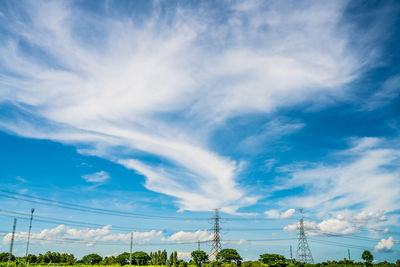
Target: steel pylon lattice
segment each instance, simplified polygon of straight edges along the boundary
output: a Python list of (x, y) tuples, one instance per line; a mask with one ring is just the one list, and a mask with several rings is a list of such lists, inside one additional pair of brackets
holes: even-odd
[(215, 209), (215, 214), (213, 218), (213, 229), (212, 227), (213, 234), (212, 247), (209, 256), (210, 258), (215, 256), (220, 252), (221, 248), (221, 241), (220, 230), (221, 230), (220, 226), (220, 222), (219, 209)]
[(314, 262), (311, 251), (309, 247), (305, 233), (304, 226), (304, 214), (303, 209), (300, 209), (301, 217), (299, 224), (298, 249), (297, 247), (297, 260), (300, 262), (313, 264)]

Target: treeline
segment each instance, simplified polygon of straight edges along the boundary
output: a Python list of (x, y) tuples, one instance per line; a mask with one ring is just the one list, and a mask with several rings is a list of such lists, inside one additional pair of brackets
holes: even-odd
[(341, 261), (330, 261), (314, 264), (307, 264), (293, 260), (287, 259), (283, 256), (278, 254), (262, 254), (257, 261), (242, 261), (242, 258), (236, 250), (232, 249), (222, 249), (216, 256), (215, 260), (211, 261), (206, 252), (199, 250), (191, 252), (191, 260), (187, 262), (182, 259), (178, 259), (178, 254), (176, 251), (168, 254), (166, 250), (148, 253), (141, 251), (131, 253), (125, 252), (117, 256), (102, 257), (94, 253), (83, 256), (81, 259), (77, 260), (73, 254), (53, 252), (48, 252), (37, 256), (31, 254), (25, 257), (16, 257), (7, 253), (0, 253), (0, 267), (7, 266), (48, 265), (121, 265), (121, 266), (130, 264), (139, 266), (150, 265), (158, 265), (174, 267), (235, 267), (239, 266), (244, 267), (264, 267), (275, 266), (279, 267), (294, 266), (300, 266), (304, 267), (313, 266), (384, 266), (389, 267), (400, 266), (400, 259), (395, 263), (383, 262), (373, 264), (373, 256), (369, 251), (365, 251), (362, 255), (364, 262), (356, 262), (345, 259)]
[(79, 261), (73, 254), (53, 252), (48, 251), (47, 253), (38, 255), (38, 256), (31, 254), (25, 257), (16, 257), (7, 253), (0, 253), (0, 262), (9, 262), (9, 261), (22, 264), (22, 263), (37, 264), (56, 264), (73, 265), (77, 264), (94, 265), (125, 265), (130, 264), (130, 260), (132, 260), (132, 265), (155, 265), (178, 266), (177, 252), (173, 252), (169, 257), (165, 249), (164, 251), (151, 252), (150, 255), (143, 251), (132, 252), (132, 258), (129, 252), (125, 252), (117, 256), (102, 257), (99, 255), (94, 253), (83, 256)]

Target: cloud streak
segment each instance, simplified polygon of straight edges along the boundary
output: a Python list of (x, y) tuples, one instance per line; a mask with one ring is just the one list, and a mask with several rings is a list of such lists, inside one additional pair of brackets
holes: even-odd
[(352, 219), (360, 221), (378, 217), (380, 219), (384, 218), (384, 212), (396, 210), (399, 202), (400, 190), (400, 172), (396, 166), (400, 159), (400, 149), (395, 145), (385, 139), (373, 138), (363, 138), (355, 140), (352, 147), (335, 155), (343, 159), (340, 163), (335, 165), (317, 164), (319, 163), (309, 165), (305, 164), (298, 166), (287, 166), (280, 171), (287, 173), (288, 178), (280, 189), (286, 188), (304, 188), (305, 192), (302, 196), (288, 196), (284, 203), (295, 206), (300, 202), (306, 209), (312, 209), (325, 214), (330, 212), (339, 211), (357, 205), (367, 210), (357, 215)]
[(106, 181), (110, 178), (110, 176), (107, 172), (103, 171), (101, 171), (91, 174), (83, 175), (82, 178), (87, 182), (98, 183), (102, 183)]
[[(343, 94), (343, 86), (357, 77), (362, 65), (357, 50), (347, 44), (351, 33), (340, 27), (344, 6), (340, 3), (297, 3), (289, 8), (282, 2), (272, 3), (268, 6), (257, 2), (234, 2), (224, 6), (228, 22), (223, 23), (210, 13), (182, 5), (172, 12), (172, 17), (164, 18), (158, 5), (141, 21), (129, 18), (104, 17), (100, 19), (86, 10), (65, 2), (40, 2), (34, 1), (19, 7), (30, 23), (6, 13), (1, 19), (9, 19), (6, 28), (11, 34), (4, 37), (0, 49), (1, 68), (6, 70), (0, 77), (0, 102), (6, 103), (23, 112), (12, 119), (0, 119), (0, 126), (19, 135), (91, 146), (79, 152), (103, 157), (123, 165), (146, 177), (145, 188), (175, 197), (180, 210), (207, 210), (218, 207), (227, 212), (234, 213), (241, 207), (254, 204), (260, 198), (256, 195), (252, 196), (238, 184), (239, 161), (217, 153), (209, 145), (210, 134), (228, 119), (242, 114), (272, 112), (279, 108), (309, 102), (318, 95), (318, 105), (325, 104), (324, 97)], [(137, 156), (138, 152), (153, 155), (163, 160), (162, 164), (147, 161)], [(282, 131), (289, 133), (302, 127), (302, 124), (280, 125)], [(116, 152), (115, 147), (125, 147), (126, 153)], [(285, 10), (285, 17), (278, 15)]]

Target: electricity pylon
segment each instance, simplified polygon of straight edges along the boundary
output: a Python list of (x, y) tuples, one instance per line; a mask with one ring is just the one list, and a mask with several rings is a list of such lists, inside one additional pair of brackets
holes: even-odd
[(221, 249), (221, 244), (220, 229), (221, 231), (220, 224), (219, 209), (215, 209), (215, 214), (213, 218), (213, 229), (212, 227), (213, 234), (212, 247), (209, 256), (210, 257), (216, 256), (220, 251)]
[(301, 217), (299, 224), (298, 249), (297, 247), (297, 260), (300, 262), (313, 264), (314, 262), (311, 251), (309, 247), (305, 233), (304, 226), (304, 214), (303, 209), (300, 209)]

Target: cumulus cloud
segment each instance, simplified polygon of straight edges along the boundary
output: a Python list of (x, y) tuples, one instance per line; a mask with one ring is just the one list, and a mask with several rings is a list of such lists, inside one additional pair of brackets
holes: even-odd
[(270, 218), (278, 219), (278, 218), (282, 219), (286, 219), (291, 218), (293, 217), (295, 213), (295, 209), (291, 208), (283, 212), (281, 212), (278, 210), (269, 210), (264, 212), (264, 214), (268, 216)]
[(92, 174), (83, 175), (82, 177), (86, 182), (101, 183), (102, 183), (108, 180), (110, 177), (108, 173), (104, 171), (100, 171)]
[(387, 239), (381, 239), (381, 240), (375, 247), (375, 251), (379, 252), (382, 251), (387, 252), (391, 251), (391, 250), (395, 243), (398, 243), (398, 241), (394, 240), (391, 236)]
[[(313, 221), (304, 221), (303, 223), (306, 230), (307, 231), (309, 231), (314, 230), (318, 228), (317, 223)], [(299, 222), (291, 224), (290, 224), (284, 227), (284, 230), (287, 231), (294, 231), (299, 229)]]
[(194, 232), (190, 232), (180, 231), (175, 233), (168, 237), (163, 239), (163, 240), (168, 241), (182, 242), (199, 241), (197, 240), (203, 241), (207, 241), (212, 239), (213, 238), (213, 234), (208, 232), (207, 230), (198, 230)]
[[(161, 12), (150, 12), (139, 21), (134, 18), (105, 16), (101, 19), (77, 5), (67, 2), (36, 1), (16, 4), (24, 16), (24, 21), (4, 13), (7, 23), (0, 24), (5, 28), (0, 49), (0, 63), (3, 70), (0, 80), (0, 103), (7, 103), (20, 112), (0, 118), (0, 126), (22, 136), (48, 139), (77, 145), (86, 144), (79, 152), (99, 156), (119, 163), (145, 176), (147, 189), (175, 197), (181, 210), (206, 210), (220, 206), (223, 211), (232, 213), (241, 207), (255, 203), (259, 197), (251, 196), (238, 184), (236, 177), (240, 170), (238, 162), (212, 151), (208, 142), (213, 130), (221, 126), (229, 118), (244, 114), (273, 111), (278, 108), (308, 102), (318, 95), (318, 105), (322, 105), (343, 92), (345, 84), (355, 79), (368, 59), (361, 57), (354, 41), (357, 33), (350, 31), (351, 27), (341, 27), (345, 2), (314, 3), (297, 1), (288, 5), (284, 2), (224, 2), (227, 18), (223, 20), (205, 11), (212, 7), (191, 9), (183, 6), (165, 13), (172, 17), (164, 18)], [(164, 163), (156, 165), (139, 157), (140, 152), (162, 158)], [(286, 134), (303, 126), (297, 123), (280, 127)], [(28, 43), (34, 53), (27, 53), (22, 43)], [(257, 141), (263, 136), (254, 136), (253, 141)]]
[[(306, 231), (308, 235), (346, 235), (355, 233), (359, 231), (357, 227), (347, 221), (334, 218), (330, 219), (324, 220), (319, 223), (312, 221), (304, 221), (305, 232)], [(284, 231), (294, 231), (299, 229), (299, 223), (295, 223), (284, 227)]]
[(191, 252), (184, 252), (178, 251), (177, 253), (178, 259), (182, 259), (187, 260), (191, 259)]
[[(130, 243), (131, 233), (123, 234), (115, 234), (111, 233), (111, 225), (104, 226), (103, 228), (91, 229), (79, 229), (68, 227), (64, 225), (60, 225), (50, 229), (44, 229), (39, 233), (31, 233), (31, 237), (32, 243), (48, 243), (60, 241), (70, 241), (85, 244), (90, 247), (100, 241), (104, 242), (113, 241)], [(160, 231), (151, 230), (147, 232), (133, 232), (135, 243), (145, 243), (155, 238), (160, 239), (162, 238), (162, 232)], [(15, 233), (15, 241), (26, 241), (28, 234), (27, 232)], [(8, 233), (3, 239), (3, 243), (10, 243), (12, 233)]]

